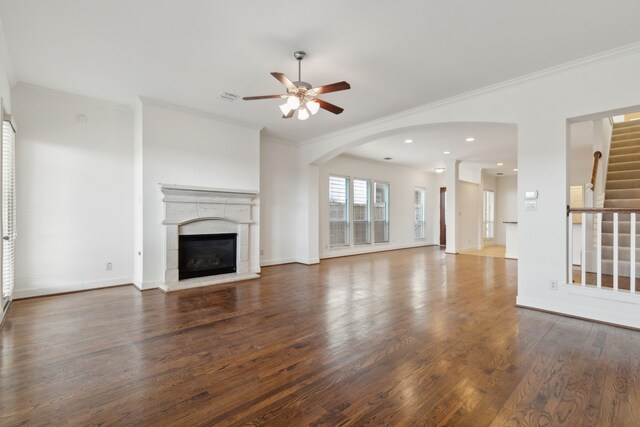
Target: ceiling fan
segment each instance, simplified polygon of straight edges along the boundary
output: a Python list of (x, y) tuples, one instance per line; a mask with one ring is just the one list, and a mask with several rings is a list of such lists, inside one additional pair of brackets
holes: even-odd
[(270, 73), (279, 81), (284, 85), (287, 90), (287, 94), (243, 97), (243, 101), (282, 98), (286, 98), (286, 102), (279, 106), (283, 114), (282, 118), (291, 118), (297, 110), (298, 114), (298, 119), (305, 120), (310, 117), (309, 113), (315, 114), (322, 108), (335, 114), (339, 114), (343, 112), (343, 108), (337, 106), (329, 103), (319, 98), (318, 95), (350, 89), (350, 84), (344, 81), (318, 87), (313, 87), (308, 83), (301, 80), (301, 62), (307, 54), (302, 51), (295, 51), (294, 56), (298, 61), (298, 80), (293, 82), (282, 73), (275, 72)]

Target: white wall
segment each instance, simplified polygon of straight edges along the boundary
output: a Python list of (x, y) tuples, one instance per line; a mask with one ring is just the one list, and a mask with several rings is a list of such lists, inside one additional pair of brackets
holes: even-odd
[[(518, 255), (518, 289), (517, 304), (610, 322), (640, 327), (636, 304), (617, 301), (602, 293), (562, 286), (559, 290), (550, 289), (549, 280), (567, 281), (567, 230), (566, 207), (568, 199), (568, 171), (567, 128), (569, 120), (578, 121), (582, 118), (597, 113), (640, 105), (640, 45), (632, 45), (481, 90), (360, 125), (330, 135), (305, 142), (300, 154), (302, 164), (319, 164), (355, 146), (368, 142), (394, 131), (437, 123), (462, 122), (486, 122), (516, 124), (518, 131)], [(524, 211), (523, 193), (530, 190), (539, 190), (536, 211)], [(313, 234), (298, 233), (299, 238), (304, 239)]]
[[(133, 274), (133, 192), (132, 188), (133, 168), (133, 143), (132, 111), (126, 107), (86, 98), (18, 84), (13, 90), (13, 115), (18, 125), (17, 140), (17, 208), (16, 273), (15, 298), (119, 284), (131, 283)], [(112, 271), (106, 270), (106, 262), (112, 262)], [(86, 123), (77, 119), (80, 114), (86, 117)]]
[[(344, 156), (338, 156), (320, 166), (319, 181), (319, 204), (320, 258), (325, 258), (343, 255), (434, 244), (435, 240), (432, 232), (434, 221), (439, 221), (439, 188), (437, 188), (435, 174), (424, 171)], [(382, 181), (390, 183), (389, 242), (367, 245), (353, 245), (348, 248), (329, 248), (328, 180), (331, 174)], [(426, 239), (416, 241), (414, 237), (414, 191), (417, 186), (426, 189)]]
[(467, 250), (478, 249), (480, 245), (479, 234), (479, 225), (481, 220), (480, 201), (480, 185), (460, 180), (458, 186), (458, 191), (461, 193), (458, 199), (459, 205), (457, 208), (458, 212), (458, 237), (457, 241), (458, 245), (458, 252)]
[(517, 175), (505, 176), (496, 177), (496, 224), (495, 228), (496, 244), (501, 245), (506, 245), (506, 228), (504, 221), (512, 222), (518, 220), (517, 184)]
[(261, 265), (272, 265), (297, 261), (296, 250), (296, 217), (297, 205), (296, 192), (290, 190), (297, 181), (297, 168), (296, 148), (278, 141), (263, 137), (261, 141), (260, 152), (260, 190), (261, 212), (260, 223)]
[[(139, 286), (144, 289), (156, 287), (164, 280), (164, 239), (162, 194), (158, 184), (171, 184), (252, 191), (259, 192), (260, 186), (260, 129), (193, 110), (142, 99), (142, 131), (143, 239), (142, 258), (143, 282)], [(251, 272), (259, 272), (259, 225), (252, 226), (250, 264)], [(254, 220), (259, 221), (259, 197), (253, 213)]]
[(4, 34), (3, 24), (0, 19), (0, 97), (2, 100), (2, 104), (8, 113), (12, 113), (12, 97), (11, 95), (12, 87), (15, 83), (12, 64)]

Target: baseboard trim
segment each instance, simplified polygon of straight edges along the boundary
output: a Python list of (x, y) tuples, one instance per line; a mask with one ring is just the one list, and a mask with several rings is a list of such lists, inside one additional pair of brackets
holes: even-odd
[(581, 316), (568, 314), (560, 312), (539, 308), (525, 305), (515, 304), (516, 307), (529, 310), (560, 316), (564, 317), (592, 322), (606, 325), (640, 332), (640, 327), (636, 327), (594, 319), (589, 318)]
[(281, 259), (263, 260), (260, 262), (260, 266), (269, 266), (286, 264), (295, 263), (297, 259), (293, 258), (279, 258)]
[(161, 284), (161, 282), (157, 281), (144, 281), (140, 284), (133, 282), (133, 284), (138, 290), (143, 291), (160, 288)]
[(326, 259), (349, 256), (368, 254), (372, 253), (388, 251), (407, 249), (422, 247), (439, 246), (435, 244), (431, 243), (420, 242), (420, 243), (401, 245), (392, 245), (382, 244), (374, 245), (363, 250), (352, 250), (354, 249), (346, 250), (336, 249), (334, 253), (329, 253), (327, 252), (320, 254), (320, 259)]
[(14, 300), (45, 296), (85, 291), (113, 287), (131, 285), (133, 284), (132, 278), (128, 277), (122, 277), (122, 278), (100, 281), (81, 283), (60, 286), (56, 286), (41, 288), (15, 289), (14, 290), (12, 298)]
[[(516, 296), (516, 307), (527, 308), (580, 319), (616, 326), (633, 329), (640, 329), (640, 321), (635, 313), (636, 305), (603, 299), (599, 299), (597, 306), (589, 306), (566, 302), (561, 300), (561, 294), (567, 286), (562, 286), (555, 301), (541, 300), (536, 298)], [(574, 299), (580, 296), (573, 294)]]

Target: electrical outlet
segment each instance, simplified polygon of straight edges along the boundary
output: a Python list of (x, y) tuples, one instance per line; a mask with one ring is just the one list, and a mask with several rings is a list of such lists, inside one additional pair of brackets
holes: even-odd
[(112, 262), (107, 262), (106, 265), (106, 270), (109, 271), (113, 269), (113, 265)]
[(549, 280), (549, 289), (555, 291), (559, 290), (558, 289), (558, 281), (556, 280)]

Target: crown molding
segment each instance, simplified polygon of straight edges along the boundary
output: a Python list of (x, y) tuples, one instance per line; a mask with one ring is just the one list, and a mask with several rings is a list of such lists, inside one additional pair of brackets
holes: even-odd
[(50, 95), (74, 98), (80, 101), (87, 102), (97, 105), (114, 109), (126, 111), (131, 111), (132, 109), (131, 105), (122, 104), (106, 100), (84, 95), (64, 91), (56, 89), (48, 88), (37, 85), (19, 81), (15, 84), (14, 89), (23, 89)]
[(442, 106), (496, 91), (501, 89), (515, 86), (533, 80), (555, 74), (589, 64), (594, 64), (607, 61), (611, 59), (640, 53), (640, 42), (635, 42), (622, 46), (558, 65), (501, 82), (430, 103), (376, 119), (338, 131), (304, 141), (297, 146), (303, 147), (333, 139), (354, 132), (364, 130), (368, 128), (437, 108)]
[(263, 130), (263, 126), (252, 123), (234, 119), (213, 113), (167, 102), (152, 98), (143, 96), (138, 96), (138, 97), (142, 105), (153, 106), (163, 108), (212, 120), (223, 122), (250, 129), (259, 131)]

